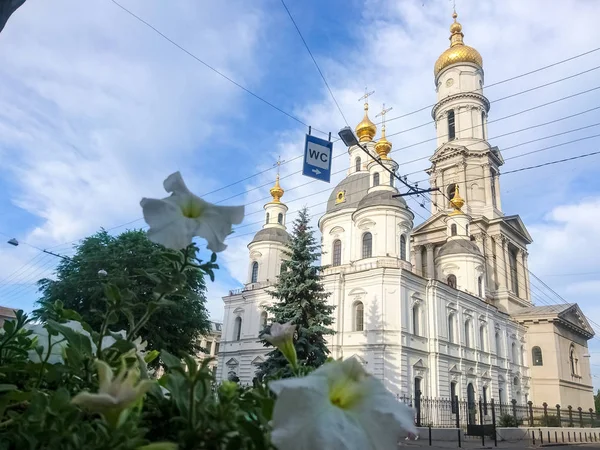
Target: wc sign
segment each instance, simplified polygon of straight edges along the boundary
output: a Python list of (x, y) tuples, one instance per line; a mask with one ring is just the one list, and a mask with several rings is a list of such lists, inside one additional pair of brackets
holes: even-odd
[(331, 163), (333, 144), (332, 142), (309, 135), (306, 135), (303, 170), (303, 175), (327, 182), (330, 182), (331, 170)]

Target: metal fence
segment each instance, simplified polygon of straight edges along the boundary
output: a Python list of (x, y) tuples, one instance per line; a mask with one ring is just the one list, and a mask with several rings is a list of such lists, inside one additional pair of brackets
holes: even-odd
[(496, 402), (492, 399), (488, 403), (481, 400), (474, 401), (444, 398), (430, 398), (417, 394), (417, 396), (398, 396), (398, 400), (415, 408), (417, 426), (423, 427), (446, 428), (461, 428), (468, 434), (473, 431), (479, 436), (483, 429), (489, 428), (490, 433), (497, 427), (517, 427), (521, 426), (536, 427), (579, 427), (583, 428), (600, 427), (600, 416), (592, 409), (584, 410), (580, 407), (562, 407), (558, 405), (551, 406), (544, 402), (541, 406), (536, 406), (530, 401), (526, 404), (518, 404), (515, 399), (508, 403)]

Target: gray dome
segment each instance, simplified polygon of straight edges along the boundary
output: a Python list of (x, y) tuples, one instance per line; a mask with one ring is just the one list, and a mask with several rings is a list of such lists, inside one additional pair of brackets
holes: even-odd
[(445, 243), (440, 249), (437, 256), (439, 257), (448, 255), (459, 254), (472, 254), (482, 256), (481, 252), (478, 246), (473, 242), (469, 240), (465, 239), (459, 240), (452, 240)]
[[(366, 195), (370, 185), (370, 176), (368, 172), (355, 172), (342, 180), (332, 191), (328, 199), (326, 213), (337, 211), (347, 208), (356, 208), (360, 200)], [(336, 204), (336, 198), (339, 192), (344, 191), (345, 201)]]
[(393, 195), (397, 195), (397, 192), (386, 190), (379, 190), (370, 193), (363, 197), (358, 204), (357, 209), (358, 210), (372, 206), (387, 206), (396, 207), (404, 209), (407, 209), (407, 205), (405, 200), (401, 197), (394, 198)]
[(272, 241), (279, 242), (285, 244), (289, 241), (289, 235), (286, 230), (276, 227), (271, 227), (269, 228), (264, 228), (258, 231), (251, 242), (252, 243), (266, 241)]

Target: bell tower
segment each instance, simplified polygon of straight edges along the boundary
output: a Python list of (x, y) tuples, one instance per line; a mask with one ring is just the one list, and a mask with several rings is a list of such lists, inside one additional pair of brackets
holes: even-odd
[(434, 193), (432, 207), (433, 215), (440, 209), (452, 210), (448, 200), (452, 198), (457, 184), (470, 209), (474, 218), (484, 216), (490, 219), (503, 216), (500, 200), (499, 177), (499, 168), (504, 162), (497, 147), (493, 147), (488, 143), (487, 120), (490, 104), (483, 91), (484, 74), (482, 57), (476, 49), (465, 44), (461, 25), (455, 12), (452, 16), (454, 20), (450, 27), (450, 47), (441, 54), (434, 65), (434, 74), (437, 96), (437, 102), (432, 111), (432, 116), (435, 121), (437, 140), (437, 148), (431, 159), (432, 164), (428, 171), (431, 186), (439, 188), (442, 192)]

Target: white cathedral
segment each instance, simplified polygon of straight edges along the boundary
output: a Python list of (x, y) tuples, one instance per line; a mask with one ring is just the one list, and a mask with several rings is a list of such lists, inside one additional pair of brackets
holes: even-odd
[[(430, 218), (415, 227), (413, 214), (399, 193), (389, 172), (357, 145), (348, 148), (350, 167), (346, 177), (330, 193), (326, 213), (318, 220), (322, 239), (322, 264), (329, 266), (322, 276), (334, 309), (334, 334), (328, 342), (332, 358), (357, 358), (373, 376), (378, 377), (393, 394), (411, 396), (417, 391), (428, 397), (490, 400), (527, 403), (581, 407), (586, 411), (594, 405), (587, 341), (595, 334), (578, 305), (532, 306), (527, 246), (533, 241), (520, 217), (503, 213), (500, 192), (500, 168), (504, 163), (500, 149), (487, 142), (487, 123), (490, 104), (483, 91), (484, 75), (481, 54), (463, 43), (462, 27), (453, 14), (449, 47), (437, 60), (434, 67), (437, 102), (432, 110), (438, 141), (427, 172), (433, 192)], [(217, 375), (220, 380), (236, 375), (242, 383), (251, 383), (267, 351), (257, 337), (269, 319), (265, 308), (275, 300), (265, 291), (277, 281), (288, 236), (286, 225), (287, 206), (281, 201), (284, 192), (277, 179), (265, 208), (265, 224), (249, 244), (248, 283), (224, 298), (225, 309)], [(385, 126), (376, 141), (377, 126), (368, 118), (368, 104), (365, 104), (365, 116), (355, 129), (361, 144), (388, 169), (395, 173), (399, 165), (388, 156), (393, 145), (385, 138)]]

